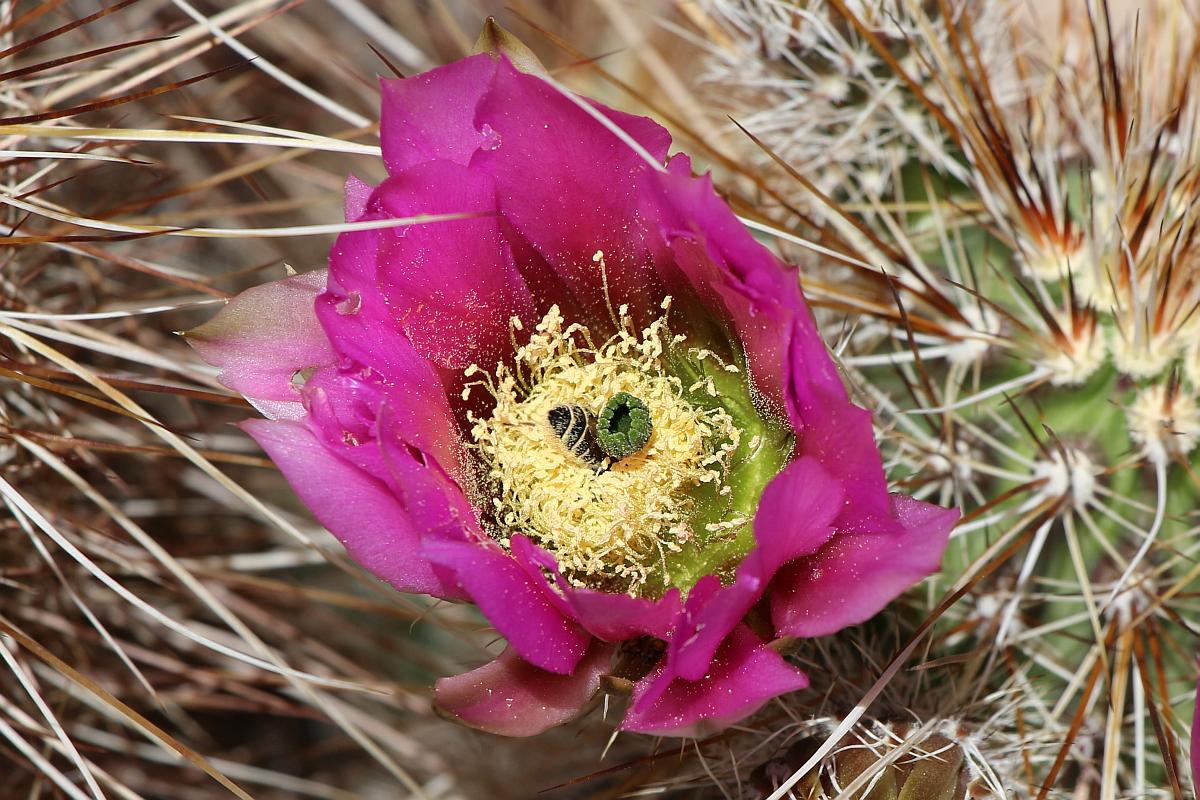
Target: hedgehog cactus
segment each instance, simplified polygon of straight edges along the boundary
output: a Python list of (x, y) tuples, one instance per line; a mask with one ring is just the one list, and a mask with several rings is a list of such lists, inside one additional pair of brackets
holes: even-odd
[[(834, 344), (863, 404), (874, 408), (892, 480), (918, 496), (962, 506), (967, 514), (953, 536), (944, 573), (968, 598), (939, 612), (953, 631), (929, 657), (955, 661), (942, 690), (956, 697), (1005, 691), (998, 713), (1027, 730), (1028, 774), (1005, 775), (1010, 791), (1045, 796), (1077, 786), (1093, 786), (1101, 796), (1180, 796), (1194, 668), (1189, 596), (1195, 576), (1194, 514), (1200, 500), (1200, 263), (1197, 62), (1194, 23), (1182, 4), (1143, 7), (1138, 30), (1119, 7), (1065, 8), (1040, 35), (1021, 14), (982, 13), (967, 3), (901, 4), (909, 25), (908, 58), (923, 66), (911, 72), (873, 22), (893, 6), (882, 2), (851, 4), (831, 0), (832, 14), (878, 57), (868, 68), (846, 60), (846, 81), (868, 84), (883, 63), (939, 137), (934, 144), (913, 136), (887, 182), (866, 181), (822, 199), (828, 224), (811, 243), (788, 233), (794, 219), (759, 226), (818, 252), (804, 282), (808, 295), (827, 310), (825, 330), (845, 332)], [(808, 13), (780, 18), (751, 2), (709, 3), (765, 41), (800, 40), (830, 29)], [(826, 102), (815, 85), (803, 86), (800, 77), (830, 62), (799, 53), (784, 61), (766, 59), (753, 69), (794, 70), (793, 104)], [(742, 108), (754, 148), (786, 163), (771, 130), (772, 109), (752, 105)], [(768, 180), (798, 208), (814, 200), (812, 175), (788, 163)], [(862, 159), (877, 151), (869, 135), (850, 140)], [(839, 121), (809, 119), (831, 136)], [(890, 103), (882, 88), (862, 105)]]
[[(949, 45), (949, 27), (968, 15), (988, 22), (1002, 15), (1004, 3), (957, 2), (944, 9), (937, 3), (818, 0), (772, 3), (759, 0), (704, 0), (711, 38), (709, 63), (700, 80), (714, 111), (732, 114), (823, 192), (846, 201), (859, 201), (890, 189), (897, 168), (923, 150), (947, 161), (949, 137), (923, 109), (917, 95), (896, 77), (898, 65), (919, 90), (936, 96), (939, 90), (929, 63), (917, 47), (925, 38), (941, 47)], [(808, 197), (796, 197), (796, 201), (819, 215), (823, 210)], [(838, 11), (844, 2), (851, 17)], [(759, 151), (758, 160), (770, 163)]]

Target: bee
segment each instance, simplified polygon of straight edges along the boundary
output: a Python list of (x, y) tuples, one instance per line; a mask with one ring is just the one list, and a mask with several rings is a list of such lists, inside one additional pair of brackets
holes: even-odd
[(606, 456), (597, 444), (595, 436), (595, 416), (582, 406), (562, 404), (554, 406), (547, 413), (548, 422), (555, 435), (572, 454), (591, 465), (598, 466), (602, 464)]
[(571, 404), (556, 405), (547, 412), (548, 422), (555, 435), (571, 453), (585, 462), (601, 470), (609, 463), (614, 463), (641, 450), (649, 441), (652, 431), (649, 410), (644, 402), (626, 392), (619, 392), (606, 403), (598, 418), (582, 406)]

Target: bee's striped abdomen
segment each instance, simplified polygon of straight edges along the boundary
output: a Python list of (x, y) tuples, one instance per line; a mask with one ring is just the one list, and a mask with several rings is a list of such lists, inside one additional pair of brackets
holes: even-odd
[(563, 444), (572, 454), (589, 463), (596, 463), (603, 459), (603, 453), (597, 448), (594, 438), (594, 416), (580, 405), (556, 405), (548, 411), (547, 418), (552, 430)]

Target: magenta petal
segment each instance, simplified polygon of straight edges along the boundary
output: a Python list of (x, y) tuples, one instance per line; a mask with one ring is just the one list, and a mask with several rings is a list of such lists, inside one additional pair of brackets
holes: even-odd
[(210, 321), (187, 333), (187, 340), (206, 361), (221, 368), (220, 379), (226, 386), (243, 395), (267, 418), (298, 419), (305, 415), (293, 378), (302, 370), (332, 363), (336, 356), (314, 313), (314, 300), (325, 288), (327, 271), (321, 270), (293, 276), (249, 289), (235, 297)]
[[(375, 252), (378, 231), (341, 234), (332, 251), (330, 281), (326, 292), (317, 299), (316, 313), (339, 358), (339, 385), (351, 391), (356, 383), (370, 386), (378, 398), (401, 398), (393, 406), (393, 419), (403, 424), (410, 440), (419, 430), (422, 449), (432, 454), (456, 481), (462, 481), (461, 467), (462, 455), (457, 424), (453, 418), (444, 386), (436, 369), (418, 353), (393, 320), (392, 313), (375, 287)], [(339, 404), (340, 398), (330, 396), (331, 403)], [(332, 395), (337, 385), (326, 389)]]
[(418, 394), (440, 390), (440, 381), (433, 366), (421, 356), (403, 334), (377, 285), (377, 260), (381, 231), (351, 231), (339, 235), (330, 253), (329, 279), (326, 291), (316, 301), (316, 314), (337, 354), (372, 371), (389, 383), (403, 383)]
[[(464, 449), (446, 396), (442, 392), (419, 394), (417, 388), (401, 384), (392, 386), (382, 402), (379, 412), (380, 426), (419, 451), (423, 462), (435, 461), (438, 467), (460, 490), (464, 483), (465, 461)], [(464, 493), (463, 504), (467, 502)]]
[[(738, 625), (717, 652), (707, 673), (697, 681), (672, 680), (668, 686), (660, 689), (653, 684), (665, 678), (663, 666), (636, 685), (630, 708), (621, 726), (623, 730), (677, 736), (702, 736), (718, 731), (754, 712), (771, 698), (807, 687), (807, 676), (787, 663), (778, 653), (766, 646), (745, 625)], [(645, 707), (641, 701), (643, 694), (658, 691), (657, 699)]]
[(868, 619), (907, 589), (938, 569), (950, 532), (958, 518), (958, 512), (918, 501), (903, 495), (891, 495), (892, 512), (898, 520), (899, 532), (873, 533), (841, 533), (814, 555), (789, 564), (776, 576), (771, 588), (772, 618), (778, 634), (805, 637), (823, 636)]
[(826, 542), (833, 533), (830, 524), (841, 510), (845, 494), (842, 486), (813, 458), (806, 456), (792, 462), (767, 484), (762, 495), (754, 520), (755, 548), (748, 556), (746, 561), (763, 581), (769, 580), (780, 567), (796, 558), (813, 553)]
[(656, 202), (671, 209), (672, 214), (663, 214), (661, 234), (670, 246), (671, 260), (684, 274), (710, 312), (725, 319), (743, 348), (758, 391), (781, 411), (784, 407), (784, 368), (791, 330), (791, 320), (797, 313), (807, 313), (793, 269), (785, 265), (752, 235), (714, 191), (710, 175), (692, 177), (690, 160), (682, 154), (671, 158), (668, 175), (661, 177), (662, 197)]
[(476, 107), (488, 88), (497, 69), (497, 61), (483, 53), (401, 80), (385, 80), (381, 82), (383, 96), (380, 134), (385, 164), (391, 173), (428, 160), (447, 160), (466, 165), (474, 152), (487, 140), (486, 132), (475, 126)]
[(800, 451), (816, 458), (834, 475), (843, 481), (848, 494), (845, 512), (838, 520), (840, 528), (869, 528), (869, 518), (889, 515), (887, 488), (869, 412), (848, 401), (840, 379), (810, 316), (806, 310), (796, 316), (791, 343), (787, 399), (789, 415), (798, 434)]
[(526, 661), (539, 668), (558, 674), (570, 674), (583, 656), (592, 637), (563, 615), (545, 593), (513, 559), (492, 542), (427, 542), (423, 551), (428, 558), (453, 573), (459, 585), (471, 598), (495, 628)]
[(384, 231), (379, 236), (377, 279), (380, 290), (400, 328), (422, 356), (444, 368), (461, 369), (472, 363), (492, 365), (510, 351), (509, 320), (515, 315), (530, 321), (534, 315), (530, 292), (512, 261), (511, 251), (501, 235), (494, 182), (488, 174), (448, 161), (430, 161), (396, 173), (378, 188), (372, 201), (384, 217), (405, 217), (420, 214), (468, 213), (480, 216)]
[(316, 314), (342, 363), (347, 369), (356, 365), (364, 372), (391, 386), (403, 386), (412, 396), (425, 398), (430, 395), (445, 393), (440, 377), (432, 365), (421, 357), (392, 321), (386, 306), (381, 298), (355, 292), (348, 296), (332, 287), (316, 299)]
[[(725, 610), (723, 601), (728, 597), (740, 598), (742, 594), (724, 590), (718, 577), (714, 575), (708, 575), (699, 579), (689, 592), (676, 626), (668, 638), (668, 650), (655, 673), (655, 679), (638, 693), (636, 700), (631, 707), (640, 712), (652, 706), (667, 689), (679, 676), (679, 652), (690, 644), (695, 652), (706, 647), (708, 638), (701, 640), (698, 636), (706, 624), (701, 620), (711, 603), (717, 603), (721, 612)], [(720, 644), (732, 628), (741, 621), (740, 615), (716, 636), (716, 644)], [(699, 674), (703, 675), (711, 663), (715, 645), (707, 654)], [(713, 620), (722, 625), (726, 614), (718, 612), (709, 616), (721, 616), (722, 620)]]
[(756, 546), (738, 567), (734, 581), (693, 612), (693, 597), (688, 602), (689, 612), (671, 640), (668, 655), (669, 668), (678, 676), (696, 681), (705, 673), (714, 654), (726, 636), (764, 594), (768, 585), (780, 567), (798, 557), (815, 553), (834, 533), (831, 522), (841, 509), (844, 495), (841, 485), (832, 479), (815, 460), (807, 457), (791, 463), (766, 486), (754, 522)]
[(886, 485), (869, 413), (851, 403), (790, 270), (754, 238), (713, 191), (709, 177), (691, 178), (688, 158), (676, 155), (658, 184), (661, 195), (654, 204), (671, 210), (658, 216), (671, 258), (664, 258), (684, 275), (701, 302), (724, 318), (745, 351), (755, 386), (768, 401), (787, 411), (798, 438), (796, 453), (815, 457), (846, 488), (847, 502), (836, 523), (840, 530), (874, 530), (885, 524), (889, 513)]
[(437, 681), (435, 691), (437, 705), (467, 724), (488, 732), (508, 736), (524, 737), (536, 735), (574, 718), (599, 689), (601, 678), (609, 669), (613, 647), (596, 640), (570, 675), (560, 675), (544, 671), (528, 664), (510, 647), (494, 660), (470, 672)]
[[(646, 205), (646, 187), (658, 172), (611, 131), (542, 79), (516, 71), (506, 60), (500, 64), (489, 92), (479, 105), (476, 121), (489, 127), (496, 137), (491, 147), (479, 150), (470, 165), (495, 177), (500, 212), (552, 267), (575, 298), (573, 315), (583, 321), (607, 321), (600, 271), (592, 256), (599, 250), (605, 253), (613, 303), (655, 311), (663, 295), (659, 273), (650, 254), (649, 225), (658, 208)], [(670, 135), (654, 123), (602, 109), (598, 110), (643, 144), (656, 159), (665, 155)]]
[(435, 456), (430, 444), (437, 435), (430, 436), (411, 415), (413, 407), (385, 400), (380, 406), (377, 424), (378, 445), (383, 457), (384, 469), (390, 474), (392, 487), (412, 525), (424, 534), (422, 538), (426, 543), (442, 540), (476, 543), (486, 539), (474, 510), (461, 487)]
[(576, 617), (582, 626), (595, 636), (606, 641), (615, 642), (647, 636), (664, 639), (668, 636), (680, 613), (682, 605), (680, 591), (676, 588), (669, 589), (661, 598), (654, 600), (621, 594), (613, 594), (585, 588), (574, 588), (567, 596)]
[(669, 637), (681, 610), (680, 591), (673, 587), (657, 600), (573, 586), (562, 575), (554, 556), (522, 535), (515, 535), (510, 539), (513, 557), (565, 615), (575, 620), (592, 635), (605, 641), (614, 642), (646, 636), (664, 639)]
[(279, 467), (299, 497), (321, 523), (343, 543), (351, 557), (373, 573), (402, 591), (425, 593), (446, 598), (457, 598), (460, 593), (443, 583), (420, 553), (420, 535), (410, 525), (397, 500), (380, 481), (341, 459), (324, 446), (302, 422), (251, 420), (241, 424)]
[(305, 421), (309, 428), (333, 452), (373, 475), (382, 478), (378, 448), (358, 446), (374, 443), (377, 412), (381, 388), (378, 383), (361, 379), (358, 375), (333, 367), (327, 367), (314, 372), (303, 385), (302, 394), (308, 415)]

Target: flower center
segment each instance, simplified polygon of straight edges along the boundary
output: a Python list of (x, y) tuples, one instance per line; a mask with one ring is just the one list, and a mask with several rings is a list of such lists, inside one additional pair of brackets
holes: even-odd
[[(474, 446), (486, 473), (483, 503), (495, 537), (505, 546), (511, 533), (523, 533), (555, 555), (566, 577), (576, 584), (638, 593), (656, 567), (664, 573), (655, 583), (667, 584), (667, 558), (693, 539), (746, 524), (741, 514), (726, 514), (714, 523), (711, 509), (697, 515), (697, 495), (709, 498), (729, 496), (725, 477), (743, 434), (728, 411), (716, 400), (711, 380), (688, 385), (668, 368), (668, 358), (685, 338), (671, 335), (667, 322), (670, 298), (663, 302), (664, 315), (639, 334), (624, 306), (618, 311), (618, 334), (597, 346), (587, 327), (565, 324), (557, 306), (551, 308), (525, 345), (517, 346), (512, 366), (503, 365), (464, 389), (464, 400), (475, 386), (486, 386), (496, 402), (489, 417), (468, 414)], [(467, 369), (467, 377), (483, 373), (476, 365)], [(513, 319), (514, 338), (522, 323)]]

